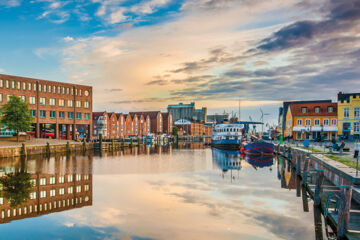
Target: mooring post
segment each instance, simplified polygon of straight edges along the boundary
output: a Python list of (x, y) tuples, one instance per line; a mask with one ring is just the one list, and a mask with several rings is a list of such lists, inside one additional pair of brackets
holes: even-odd
[(112, 139), (112, 151), (116, 150), (115, 149), (115, 141), (116, 140)]
[(121, 146), (124, 150), (125, 142), (125, 138), (122, 138), (122, 146)]
[(305, 176), (306, 178), (305, 174), (309, 169), (310, 158), (309, 157), (305, 157), (303, 168), (302, 178), (304, 182), (305, 180)]
[(21, 151), (20, 155), (22, 156), (26, 156), (26, 152), (25, 145), (26, 144), (22, 143)]
[(99, 134), (99, 144), (100, 150), (102, 150), (102, 146), (103, 142), (102, 134)]
[(300, 175), (297, 175), (296, 178), (296, 195), (297, 197), (301, 197), (301, 180)]
[(48, 141), (46, 144), (46, 155), (49, 156), (50, 154), (50, 145)]
[(297, 157), (296, 164), (296, 171), (297, 175), (300, 175), (301, 173), (301, 163), (302, 155), (300, 155)]
[(315, 235), (315, 239), (318, 240), (323, 240), (323, 232), (322, 223), (321, 210), (319, 206), (315, 206), (315, 204), (313, 208), (314, 212), (314, 219)]
[(130, 148), (132, 148), (133, 144), (133, 138), (131, 138), (130, 141)]
[(352, 187), (350, 186), (341, 186), (340, 200), (340, 204), (338, 212), (338, 218), (337, 233), (338, 239), (342, 239), (344, 238), (345, 234), (348, 229), (350, 217), (350, 213), (352, 194)]
[(322, 170), (317, 170), (317, 175), (315, 188), (314, 199), (314, 205), (316, 206), (320, 206), (321, 204), (321, 190), (324, 177), (324, 171)]
[(69, 141), (67, 141), (66, 148), (66, 152), (69, 153), (70, 153), (70, 145)]
[(305, 186), (302, 186), (302, 194), (303, 210), (305, 212), (309, 212), (308, 196), (307, 191)]

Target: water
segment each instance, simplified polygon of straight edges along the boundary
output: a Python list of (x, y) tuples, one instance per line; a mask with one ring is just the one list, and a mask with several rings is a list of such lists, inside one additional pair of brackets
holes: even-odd
[[(161, 148), (134, 149), (112, 154), (81, 156), (56, 156), (49, 159), (39, 158), (29, 159), (25, 162), (18, 159), (1, 160), (2, 174), (23, 170), (29, 173), (31, 178), (37, 179), (37, 186), (30, 192), (37, 191), (36, 199), (30, 199), (15, 208), (11, 208), (6, 198), (0, 208), (0, 230), (2, 239), (166, 239), (315, 239), (314, 220), (311, 206), (309, 212), (303, 212), (302, 197), (296, 197), (296, 180), (285, 160), (268, 158), (241, 160), (236, 152), (226, 152), (194, 145), (189, 147), (181, 145), (181, 149)], [(46, 185), (41, 185), (41, 178), (46, 178)], [(41, 197), (42, 191), (46, 191), (46, 197)], [(73, 193), (67, 191), (72, 187)], [(55, 184), (49, 183), (55, 179)]]

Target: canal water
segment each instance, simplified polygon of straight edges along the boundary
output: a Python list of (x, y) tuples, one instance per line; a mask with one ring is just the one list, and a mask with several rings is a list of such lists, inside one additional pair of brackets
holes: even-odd
[[(33, 187), (27, 191), (23, 187), (19, 187), (18, 192), (1, 191), (0, 206), (0, 227), (1, 239), (230, 239), (315, 239), (314, 220), (311, 203), (309, 212), (304, 212), (302, 198), (296, 196), (296, 175), (285, 160), (269, 157), (257, 157), (245, 158), (234, 151), (223, 151), (204, 147), (200, 145), (181, 145), (177, 148), (169, 147), (134, 148), (112, 153), (77, 155), (61, 155), (23, 159), (5, 159), (0, 161), (0, 174), (9, 178), (27, 176)], [(21, 199), (16, 202), (8, 199)]]

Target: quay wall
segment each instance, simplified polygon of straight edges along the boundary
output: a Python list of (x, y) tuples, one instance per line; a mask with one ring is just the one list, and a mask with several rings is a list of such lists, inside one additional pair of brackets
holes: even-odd
[(324, 176), (335, 185), (340, 187), (345, 185), (353, 187), (353, 197), (356, 202), (360, 203), (360, 177), (355, 176), (355, 169), (349, 167), (341, 163), (328, 158), (324, 154), (318, 153), (314, 153), (310, 151), (303, 149), (294, 147), (287, 147), (283, 145), (275, 145), (275, 151), (279, 154), (285, 157), (293, 163), (294, 167), (299, 160), (301, 169), (302, 169), (302, 165), (301, 165), (306, 157), (309, 157), (311, 167), (316, 170), (324, 170)]

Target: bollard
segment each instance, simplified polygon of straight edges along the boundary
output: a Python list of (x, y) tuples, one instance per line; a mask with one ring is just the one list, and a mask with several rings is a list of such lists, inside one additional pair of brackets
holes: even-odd
[(314, 211), (314, 215), (315, 239), (318, 240), (323, 240), (323, 233), (321, 211), (320, 207), (314, 205), (313, 209)]
[(314, 205), (316, 206), (320, 206), (321, 204), (321, 190), (323, 182), (324, 176), (324, 171), (322, 170), (317, 170), (317, 175), (315, 188), (314, 199)]
[(341, 186), (340, 203), (339, 209), (338, 212), (338, 218), (337, 233), (338, 239), (340, 239), (344, 238), (345, 234), (348, 229), (350, 216), (350, 212), (352, 195), (352, 187), (350, 186)]
[(103, 142), (102, 134), (99, 134), (99, 142), (100, 150), (102, 150), (102, 146)]
[(308, 196), (306, 188), (303, 185), (302, 187), (302, 194), (303, 210), (305, 212), (309, 212)]
[(122, 138), (122, 147), (121, 145), (122, 149), (124, 149), (125, 144), (125, 140), (126, 139)]
[(358, 176), (358, 172), (359, 166), (358, 167), (359, 161), (359, 155), (357, 156), (356, 165), (356, 176)]
[(297, 157), (296, 164), (296, 171), (297, 175), (300, 175), (301, 173), (301, 163), (302, 155), (300, 155)]
[(115, 141), (116, 140), (112, 139), (112, 151), (116, 150), (115, 149)]
[(85, 141), (83, 141), (82, 148), (83, 153), (86, 152), (86, 145)]

